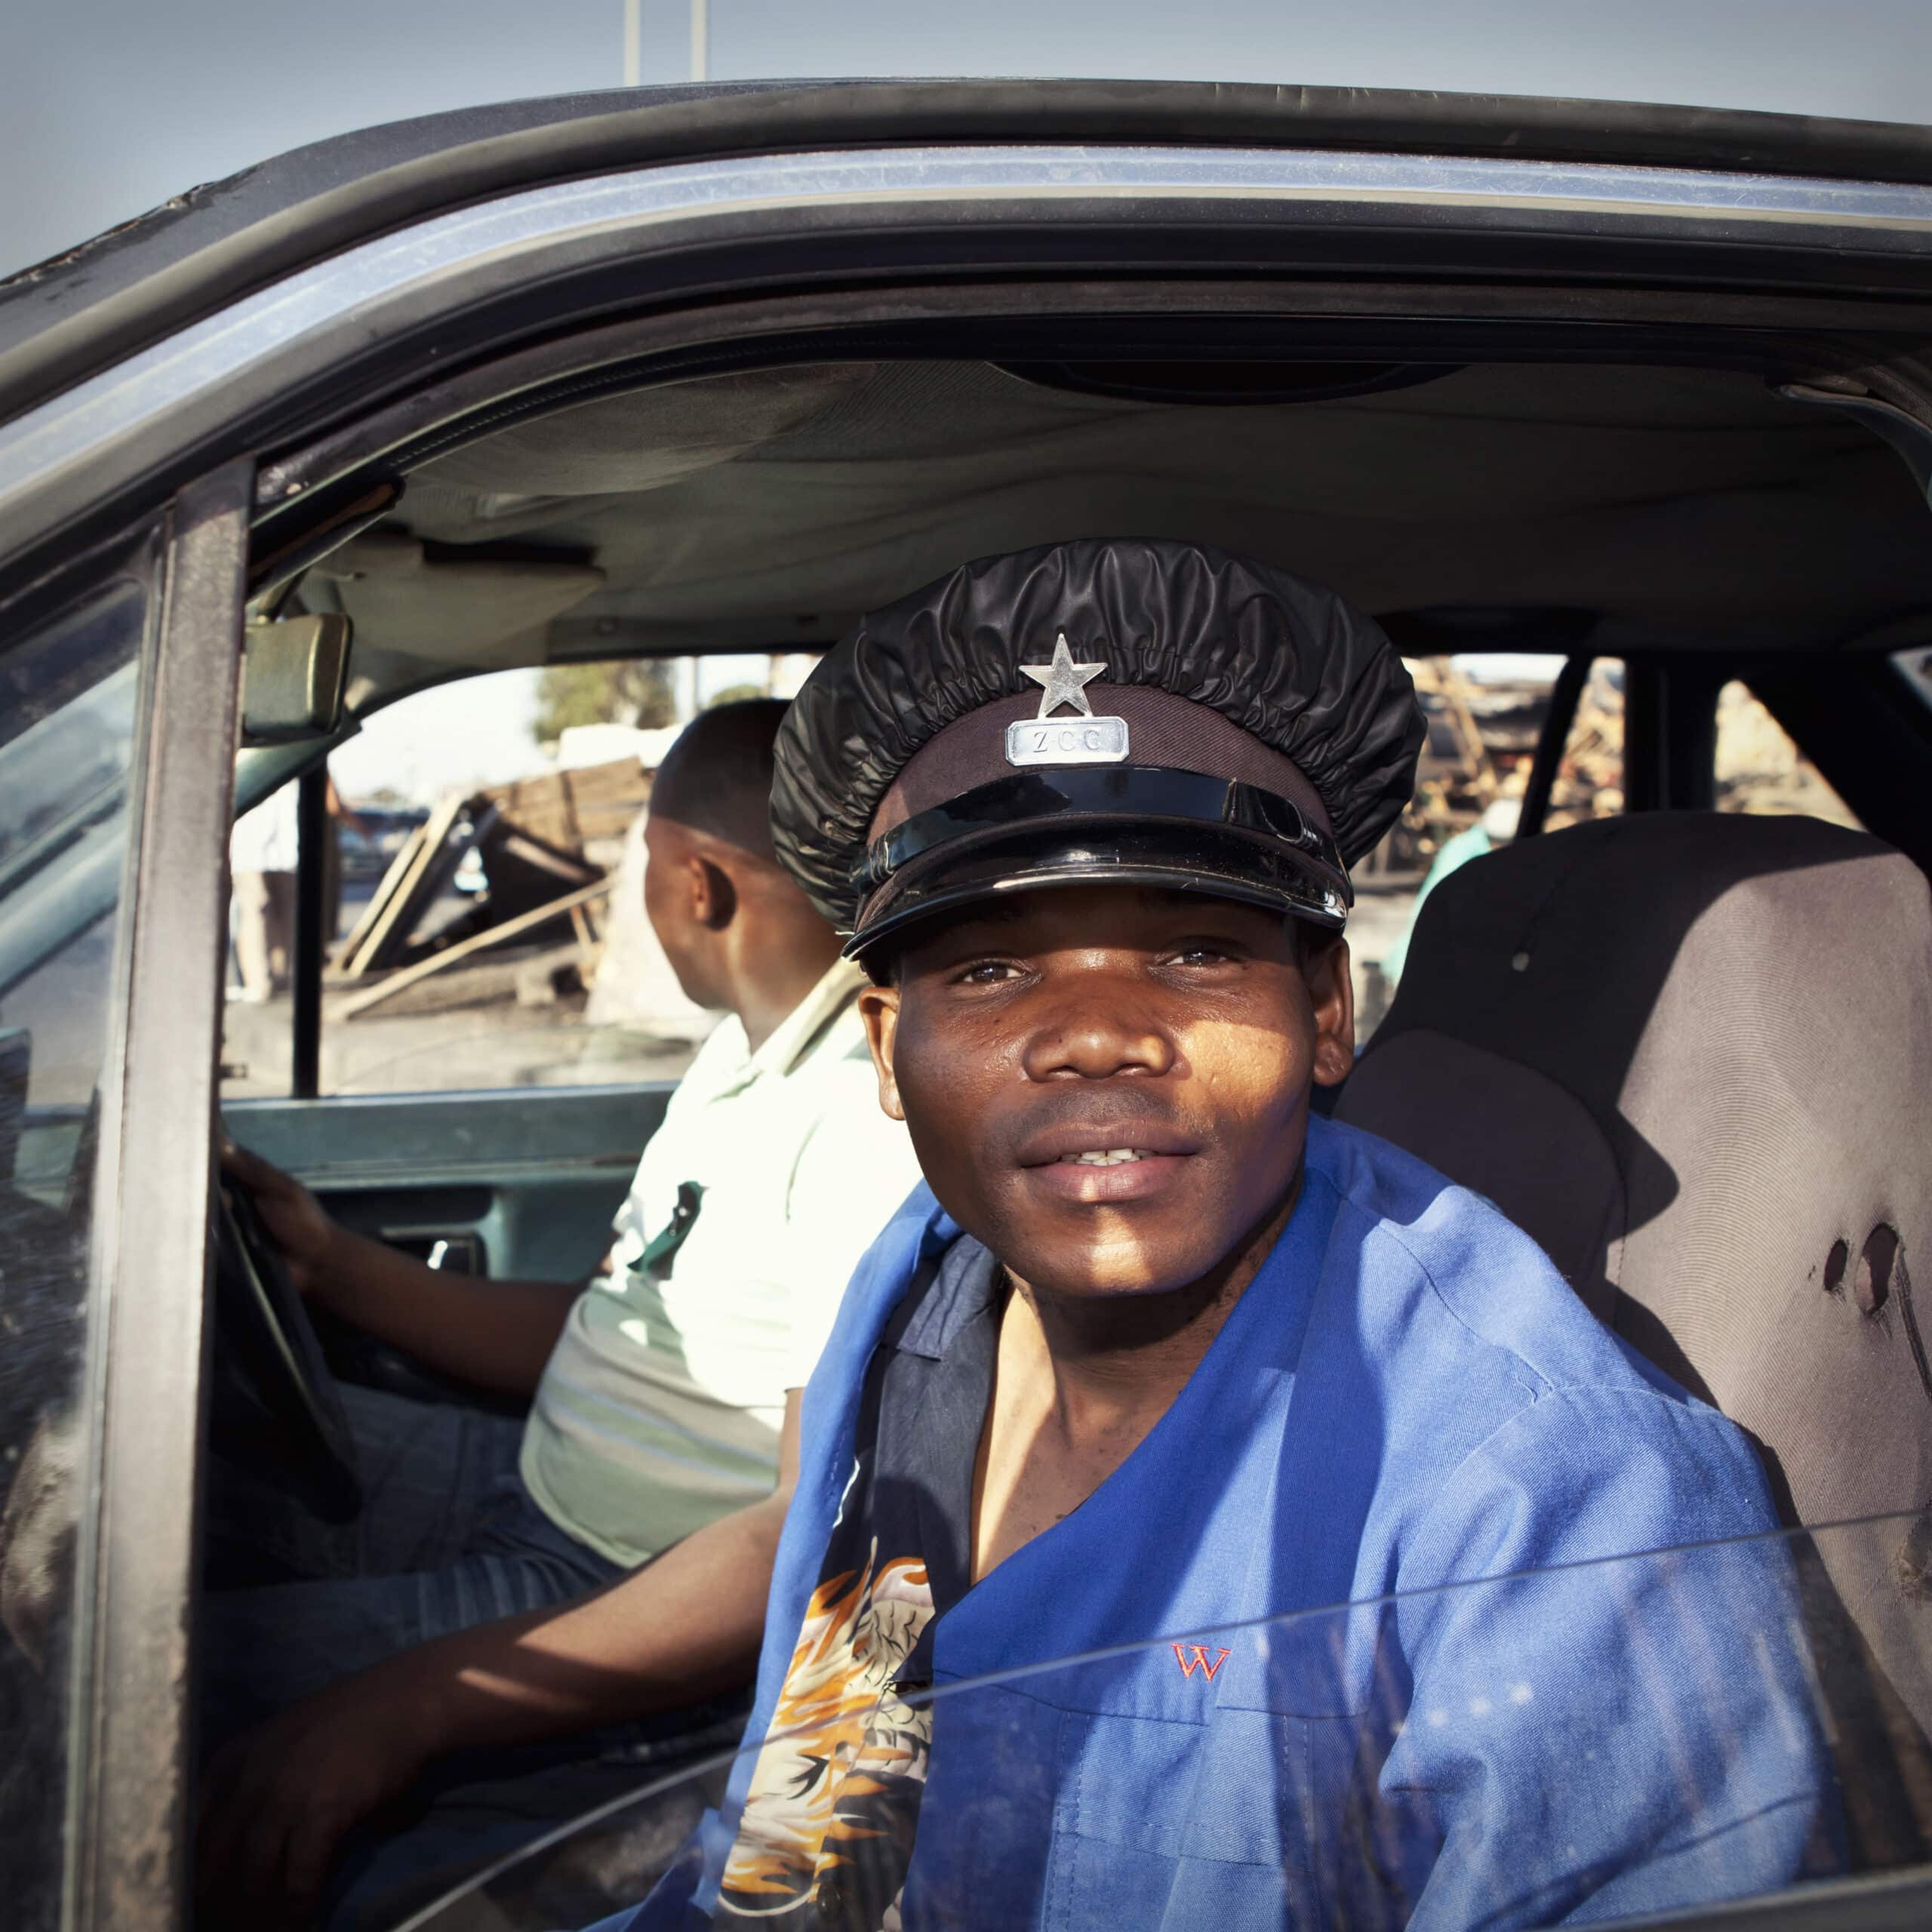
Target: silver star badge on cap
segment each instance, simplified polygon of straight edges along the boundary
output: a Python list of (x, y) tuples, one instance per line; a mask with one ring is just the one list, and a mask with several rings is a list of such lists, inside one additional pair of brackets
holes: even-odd
[[(1036, 718), (1011, 724), (1006, 731), (1006, 759), (1014, 766), (1060, 765), (1124, 761), (1129, 754), (1128, 727), (1122, 717), (1095, 717), (1083, 687), (1105, 671), (1104, 663), (1075, 663), (1063, 632), (1057, 636), (1051, 660), (1048, 664), (1022, 664), (1017, 668), (1044, 688)], [(1054, 718), (1053, 714), (1063, 705), (1075, 707), (1080, 719)]]
[(1063, 632), (1058, 635), (1051, 663), (1046, 665), (1023, 664), (1018, 667), (1023, 674), (1045, 688), (1038, 716), (1046, 719), (1063, 703), (1072, 704), (1081, 715), (1092, 716), (1091, 707), (1082, 688), (1106, 669), (1103, 663), (1075, 663)]

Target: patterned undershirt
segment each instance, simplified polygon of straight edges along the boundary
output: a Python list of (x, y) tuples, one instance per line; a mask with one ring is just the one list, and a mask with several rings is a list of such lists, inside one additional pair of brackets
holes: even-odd
[(713, 1921), (721, 1927), (747, 1918), (786, 1931), (897, 1932), (899, 1900), (912, 1854), (932, 1740), (933, 1711), (919, 1695), (929, 1685), (933, 1623), (970, 1586), (971, 1490), (977, 1445), (990, 1393), (1005, 1277), (991, 1254), (963, 1236), (906, 1297), (872, 1357), (856, 1424), (854, 1461), (766, 1738), (758, 1752)]

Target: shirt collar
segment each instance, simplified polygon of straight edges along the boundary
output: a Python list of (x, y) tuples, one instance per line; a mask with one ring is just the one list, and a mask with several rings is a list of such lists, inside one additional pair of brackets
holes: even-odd
[(897, 1341), (897, 1349), (937, 1360), (943, 1358), (958, 1334), (973, 1319), (989, 1310), (1004, 1291), (1003, 1271), (993, 1254), (974, 1237), (961, 1233), (940, 1260), (931, 1289), (923, 1296)]

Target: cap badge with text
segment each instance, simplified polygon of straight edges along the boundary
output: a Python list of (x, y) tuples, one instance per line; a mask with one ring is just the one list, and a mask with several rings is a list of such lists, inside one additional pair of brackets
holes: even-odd
[[(1014, 767), (1055, 766), (1124, 762), (1130, 754), (1128, 721), (1120, 716), (1096, 716), (1083, 687), (1106, 670), (1104, 663), (1075, 663), (1063, 631), (1057, 637), (1050, 663), (1020, 665), (1016, 668), (1044, 688), (1036, 718), (1012, 722), (1006, 728), (1006, 759)], [(1063, 706), (1073, 707), (1077, 716), (1056, 718), (1054, 714)]]

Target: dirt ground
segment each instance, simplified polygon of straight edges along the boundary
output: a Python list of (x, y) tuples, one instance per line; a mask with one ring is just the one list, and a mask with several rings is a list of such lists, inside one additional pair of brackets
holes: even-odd
[[(343, 1094), (488, 1090), (528, 1086), (624, 1084), (678, 1078), (696, 1051), (691, 1041), (583, 1026), (574, 1014), (558, 1008), (534, 1014), (507, 999), (491, 1005), (430, 1014), (374, 1014), (332, 1027), (325, 1017), (320, 1086), (323, 1094)], [(229, 1004), (223, 1032), (222, 1094), (226, 1099), (286, 1096), (291, 1087), (291, 1011), (284, 995), (259, 1007)]]
[[(434, 978), (351, 1019), (340, 1014), (346, 989), (325, 987), (319, 1090), (325, 1094), (465, 1091), (531, 1086), (624, 1084), (679, 1078), (697, 1050), (689, 1038), (632, 1029), (584, 1026), (581, 992), (529, 1004), (535, 949), (514, 949), (443, 980)], [(291, 1083), (292, 1002), (285, 992), (257, 1006), (232, 996), (224, 1013), (221, 1092), (225, 1099), (286, 1097)], [(339, 937), (353, 924), (371, 889), (367, 882), (352, 882), (345, 890)], [(463, 902), (453, 897), (448, 912), (460, 912)]]

